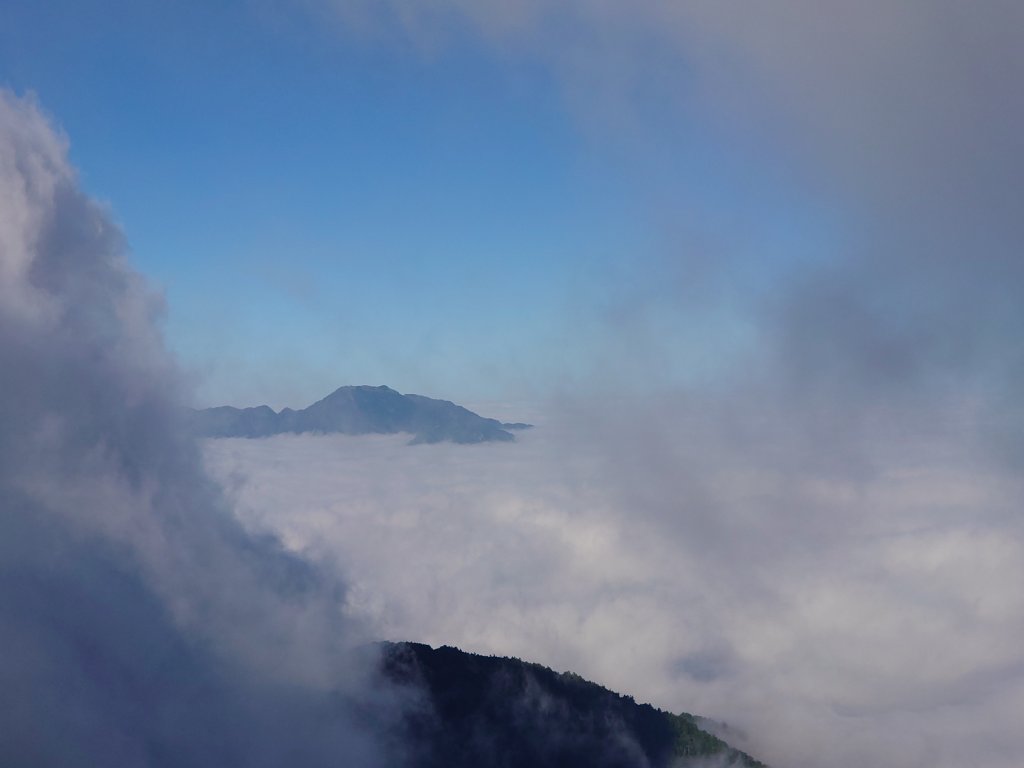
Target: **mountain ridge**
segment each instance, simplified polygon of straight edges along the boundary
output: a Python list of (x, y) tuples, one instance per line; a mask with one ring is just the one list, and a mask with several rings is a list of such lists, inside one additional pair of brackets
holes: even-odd
[(277, 412), (266, 405), (244, 408), (225, 406), (191, 410), (191, 427), (198, 436), (215, 438), (228, 437), (258, 438), (287, 433), (314, 433), (355, 435), (409, 433), (413, 435), (410, 444), (449, 442), (464, 444), (488, 442), (509, 442), (515, 439), (511, 431), (531, 427), (522, 423), (505, 423), (481, 416), (455, 403), (414, 394), (403, 394), (386, 386), (357, 385), (341, 387), (303, 409), (284, 408)]

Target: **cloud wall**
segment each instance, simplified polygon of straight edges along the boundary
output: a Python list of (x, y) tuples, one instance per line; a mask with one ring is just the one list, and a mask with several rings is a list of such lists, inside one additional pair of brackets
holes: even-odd
[(165, 350), (159, 330), (162, 302), (126, 261), (124, 242), (105, 209), (84, 194), (67, 159), (67, 142), (31, 98), (0, 91), (0, 434), (0, 678), (5, 694), (0, 713), (0, 761), (11, 764), (207, 765), (376, 764), (383, 758), (368, 729), (356, 728), (350, 706), (354, 696), (365, 695), (364, 674), (348, 652), (365, 634), (345, 613), (346, 589), (334, 577), (285, 552), (271, 537), (252, 537), (237, 525), (216, 484), (204, 472), (195, 443), (179, 429), (183, 385), (174, 363)]

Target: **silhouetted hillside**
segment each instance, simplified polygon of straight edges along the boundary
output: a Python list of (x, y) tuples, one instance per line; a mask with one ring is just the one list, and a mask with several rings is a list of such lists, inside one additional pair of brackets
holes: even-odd
[(542, 666), (510, 658), (484, 657), (449, 647), (434, 649), (418, 643), (384, 643), (382, 671), (387, 679), (409, 687), (417, 702), (405, 719), (403, 740), (411, 743), (410, 764), (416, 768), (679, 768), (690, 766), (764, 768), (763, 764), (699, 728), (691, 714), (673, 715), (608, 690), (571, 673), (560, 674)]
[(417, 395), (404, 395), (386, 386), (345, 386), (306, 408), (299, 410), (286, 408), (277, 413), (266, 405), (241, 409), (229, 405), (193, 411), (195, 433), (205, 437), (240, 437), (253, 438), (285, 433), (389, 434), (402, 432), (414, 434), (413, 443), (433, 443), (445, 441), (472, 443), (514, 440), (508, 429), (522, 429), (531, 426), (523, 423), (504, 424), (494, 419), (485, 418), (449, 401), (439, 400)]

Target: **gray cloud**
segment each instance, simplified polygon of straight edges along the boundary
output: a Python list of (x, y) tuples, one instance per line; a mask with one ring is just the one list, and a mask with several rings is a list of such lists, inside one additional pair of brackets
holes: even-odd
[(236, 523), (215, 482), (205, 475), (196, 446), (180, 428), (182, 385), (175, 365), (164, 349), (159, 330), (162, 302), (126, 262), (123, 241), (104, 210), (81, 192), (67, 160), (67, 144), (32, 100), (0, 91), (0, 414), (0, 674), (6, 697), (0, 712), (0, 754), (5, 764), (64, 765), (79, 762), (125, 765), (278, 765), (375, 764), (385, 759), (370, 730), (357, 728), (351, 711), (353, 696), (363, 695), (364, 672), (348, 652), (366, 636), (345, 610), (346, 588), (331, 575), (288, 553), (271, 537), (251, 537)]

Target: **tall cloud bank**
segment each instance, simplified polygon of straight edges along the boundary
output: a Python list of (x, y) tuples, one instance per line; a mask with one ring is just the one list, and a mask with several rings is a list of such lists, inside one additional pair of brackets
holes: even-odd
[(179, 429), (181, 380), (158, 332), (161, 301), (126, 262), (123, 240), (104, 209), (82, 193), (67, 158), (67, 143), (31, 99), (0, 91), (0, 420), (0, 687), (0, 761), (6, 764), (159, 766), (378, 764), (383, 754), (355, 721), (351, 702), (364, 683), (347, 650), (362, 639), (359, 627), (346, 617), (344, 585), (285, 551), (272, 539), (251, 537), (240, 528), (201, 465), (195, 444)]

